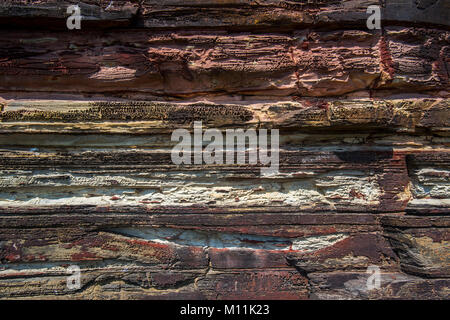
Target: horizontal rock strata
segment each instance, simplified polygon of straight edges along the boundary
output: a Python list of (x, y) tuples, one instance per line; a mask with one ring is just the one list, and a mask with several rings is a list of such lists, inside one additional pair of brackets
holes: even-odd
[[(269, 0), (183, 1), (175, 0), (107, 1), (5, 0), (0, 5), (0, 299), (448, 299), (450, 278), (450, 191), (449, 86), (450, 54), (449, 2), (443, 0), (371, 1), (357, 0), (279, 1)], [(279, 173), (267, 177), (261, 173), (261, 164), (206, 164), (176, 165), (171, 158), (173, 130), (192, 130), (200, 120), (204, 129), (274, 129), (279, 130)], [(67, 30), (68, 5), (80, 5), (82, 17), (80, 30)], [(381, 9), (381, 29), (367, 29), (368, 6), (377, 4)], [(73, 290), (67, 286), (67, 268), (73, 264), (81, 268), (81, 288)], [(380, 268), (380, 288), (367, 288), (368, 266)]]

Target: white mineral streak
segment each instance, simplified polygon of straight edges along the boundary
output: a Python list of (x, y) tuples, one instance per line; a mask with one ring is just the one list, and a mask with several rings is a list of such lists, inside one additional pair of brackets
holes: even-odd
[(348, 235), (341, 233), (336, 233), (336, 234), (316, 236), (307, 237), (293, 240), (292, 250), (306, 251), (306, 252), (319, 250), (333, 245), (340, 241), (347, 239)]
[[(186, 206), (200, 204), (222, 206), (240, 206), (244, 201), (247, 206), (280, 205), (313, 207), (319, 205), (332, 208), (339, 203), (358, 205), (377, 205), (381, 192), (376, 177), (364, 176), (358, 172), (332, 172), (318, 175), (314, 180), (314, 175), (308, 172), (301, 173), (298, 179), (268, 179), (255, 181), (254, 179), (237, 179), (229, 182), (222, 178), (232, 178), (233, 174), (218, 174), (214, 172), (188, 173), (171, 172), (139, 173), (131, 173), (127, 175), (113, 174), (94, 175), (87, 173), (64, 172), (58, 173), (17, 171), (9, 173), (5, 171), (0, 177), (0, 205), (12, 206), (29, 205), (66, 205), (70, 204), (87, 205), (173, 205)], [(6, 189), (14, 189), (14, 194)]]
[(416, 198), (439, 198), (437, 199), (447, 198), (450, 193), (450, 170), (441, 169), (441, 170), (430, 168), (425, 168), (416, 171), (415, 174), (416, 179), (413, 180), (413, 186), (412, 191)]
[(346, 239), (349, 235), (342, 233), (337, 233), (328, 235), (312, 236), (301, 238), (288, 238), (231, 233), (222, 233), (191, 230), (182, 230), (166, 228), (116, 228), (108, 231), (127, 236), (140, 238), (150, 241), (166, 244), (170, 244), (217, 248), (238, 249), (254, 249), (277, 250), (294, 250), (306, 252), (314, 251), (331, 246), (340, 241)]

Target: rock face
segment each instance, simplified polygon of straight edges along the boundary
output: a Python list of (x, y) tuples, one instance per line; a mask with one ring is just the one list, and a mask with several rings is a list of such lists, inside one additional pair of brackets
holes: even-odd
[[(127, 0), (41, 1), (9, 0), (0, 2), (0, 298), (108, 299), (450, 299), (450, 187), (449, 90), (450, 50), (449, 0), (324, 0), (310, 1), (258, 0)], [(279, 174), (263, 177), (258, 164), (175, 165), (171, 159), (171, 133), (177, 129), (193, 130), (194, 121), (202, 121), (204, 128), (279, 129)], [(67, 30), (68, 6), (79, 3), (82, 16), (81, 29)], [(366, 9), (373, 4), (381, 7), (381, 29), (368, 30)], [(81, 272), (81, 287), (74, 289), (67, 286), (67, 266), (77, 265)], [(380, 287), (368, 288), (369, 268), (376, 266), (380, 272)]]

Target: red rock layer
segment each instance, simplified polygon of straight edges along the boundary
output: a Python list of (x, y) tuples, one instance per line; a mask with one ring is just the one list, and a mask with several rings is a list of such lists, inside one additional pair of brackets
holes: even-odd
[[(295, 1), (178, 1), (86, 0), (81, 3), (81, 30), (66, 29), (67, 7), (79, 1), (13, 0), (0, 3), (0, 298), (114, 299), (449, 299), (450, 241), (449, 45), (448, 1)], [(280, 130), (280, 174), (263, 178), (258, 165), (206, 165), (176, 166), (171, 160), (171, 131), (180, 128), (192, 130), (194, 121), (202, 121), (205, 128), (261, 128)], [(382, 29), (369, 30), (366, 25), (368, 5), (381, 6)], [(81, 288), (72, 290), (66, 286), (66, 267), (77, 264), (81, 270)], [(381, 288), (369, 290), (367, 267), (376, 265), (381, 271)]]

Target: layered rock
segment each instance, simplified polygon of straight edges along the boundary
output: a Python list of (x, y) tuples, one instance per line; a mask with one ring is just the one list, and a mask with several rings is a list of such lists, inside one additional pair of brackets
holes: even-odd
[[(0, 298), (125, 299), (449, 299), (449, 252), (450, 164), (449, 137), (449, 46), (448, 1), (426, 1), (196, 1), (84, 1), (79, 4), (83, 17), (80, 30), (66, 30), (67, 7), (79, 1), (39, 1), (13, 0), (0, 3)], [(205, 128), (276, 129), (280, 130), (279, 174), (263, 177), (260, 164), (175, 165), (171, 159), (171, 133), (178, 128), (192, 131), (195, 122), (200, 120)], [(382, 29), (368, 30), (366, 8), (371, 5), (381, 6)], [(67, 288), (67, 266), (78, 265), (81, 270), (81, 289)], [(369, 266), (377, 266), (381, 273), (381, 287), (370, 291), (367, 284)]]

